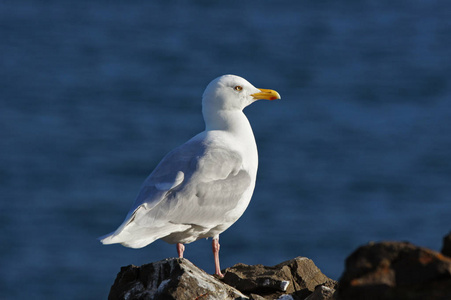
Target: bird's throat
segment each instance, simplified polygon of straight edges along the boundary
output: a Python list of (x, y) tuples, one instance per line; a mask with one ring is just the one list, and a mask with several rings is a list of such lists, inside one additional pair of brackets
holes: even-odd
[(252, 133), (252, 129), (249, 122), (247, 118), (243, 112), (239, 110), (225, 110), (207, 111), (203, 111), (206, 130), (221, 130), (226, 131), (237, 134), (248, 132)]

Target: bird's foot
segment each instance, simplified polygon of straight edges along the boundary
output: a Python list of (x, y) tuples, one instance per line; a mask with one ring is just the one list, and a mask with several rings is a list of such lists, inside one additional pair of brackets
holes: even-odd
[(216, 271), (214, 275), (220, 278), (220, 279), (224, 278), (224, 275), (220, 272), (222, 271)]

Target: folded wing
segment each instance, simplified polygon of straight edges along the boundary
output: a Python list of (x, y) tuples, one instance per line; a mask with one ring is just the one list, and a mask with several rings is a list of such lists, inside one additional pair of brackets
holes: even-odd
[(251, 186), (251, 179), (248, 173), (242, 167), (242, 158), (238, 153), (218, 144), (197, 139), (193, 139), (175, 149), (165, 156), (160, 163), (144, 182), (134, 204), (120, 227), (114, 232), (101, 238), (103, 244), (121, 243), (126, 246), (134, 248), (143, 247), (156, 240), (162, 238), (171, 243), (181, 242), (188, 243), (204, 237), (210, 236), (211, 230), (222, 224), (230, 222), (228, 214), (237, 207), (244, 193)]

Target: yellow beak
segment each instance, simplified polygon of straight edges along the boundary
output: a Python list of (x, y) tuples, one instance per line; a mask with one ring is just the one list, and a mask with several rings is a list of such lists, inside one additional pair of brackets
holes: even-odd
[(262, 99), (271, 100), (281, 99), (281, 97), (278, 92), (274, 91), (276, 90), (264, 89), (259, 89), (261, 92), (250, 95), (254, 97), (254, 99), (258, 100)]

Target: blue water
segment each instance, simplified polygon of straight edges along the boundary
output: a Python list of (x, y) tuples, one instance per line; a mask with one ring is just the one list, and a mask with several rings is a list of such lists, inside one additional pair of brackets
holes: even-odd
[[(249, 208), (240, 220), (221, 236), (221, 261), (224, 268), (239, 263), (272, 265), (297, 256), (309, 256), (328, 277), (338, 279), (344, 267), (344, 259), (358, 246), (373, 240), (407, 240), (439, 251), (443, 236), (451, 230), (451, 38), (450, 1), (316, 1), (310, 4), (299, 1), (223, 1), (130, 1), (120, 4), (107, 1), (27, 1), (1, 0), (0, 5), (0, 196), (0, 287), (2, 299), (105, 299), (120, 267), (129, 264), (139, 265), (176, 255), (175, 247), (159, 241), (140, 250), (101, 245), (95, 238), (113, 230), (122, 222), (143, 180), (166, 153), (203, 129), (200, 97), (206, 85), (215, 77), (229, 73), (243, 76), (258, 87), (275, 89), (283, 96), (281, 101), (260, 101), (245, 110), (252, 124), (259, 149), (260, 163), (256, 189)], [(203, 240), (186, 246), (186, 257), (208, 272), (214, 272), (210, 241)]]

